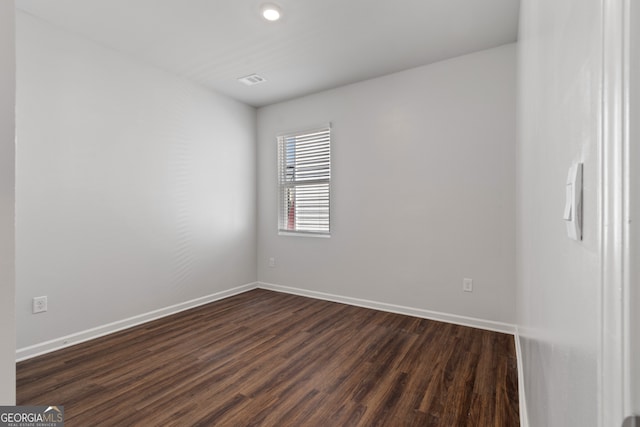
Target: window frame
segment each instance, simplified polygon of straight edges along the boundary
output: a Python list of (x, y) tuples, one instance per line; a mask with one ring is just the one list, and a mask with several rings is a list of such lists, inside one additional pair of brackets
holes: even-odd
[[(276, 137), (277, 163), (277, 230), (279, 236), (314, 237), (321, 238), (330, 238), (332, 231), (331, 217), (332, 211), (332, 193), (333, 143), (332, 128), (331, 123), (326, 123), (318, 126), (308, 127), (298, 130), (278, 133)], [(319, 180), (319, 182), (327, 181), (328, 189), (328, 231), (289, 230), (282, 227), (284, 221), (282, 216), (287, 211), (284, 207), (284, 193), (283, 188), (285, 185), (282, 179), (283, 174), (282, 167), (283, 162), (282, 157), (283, 148), (281, 144), (284, 144), (285, 138), (297, 137), (314, 133), (315, 132), (327, 132), (329, 137), (328, 145), (329, 151), (329, 177), (325, 180)], [(305, 185), (303, 181), (297, 185)]]

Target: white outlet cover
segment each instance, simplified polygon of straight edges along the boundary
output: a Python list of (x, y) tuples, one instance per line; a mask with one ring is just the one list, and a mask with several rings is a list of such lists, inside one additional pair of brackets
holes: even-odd
[(463, 291), (468, 292), (472, 292), (473, 290), (473, 280), (468, 278), (464, 278), (466, 279), (463, 279)]
[(47, 296), (42, 296), (40, 297), (34, 297), (33, 299), (32, 306), (32, 310), (33, 314), (44, 312), (48, 310)]

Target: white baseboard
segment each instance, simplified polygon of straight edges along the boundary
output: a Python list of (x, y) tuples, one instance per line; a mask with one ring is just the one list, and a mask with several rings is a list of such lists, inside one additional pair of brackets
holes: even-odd
[(515, 325), (499, 322), (433, 311), (362, 299), (331, 294), (261, 282), (258, 282), (257, 287), (263, 289), (292, 294), (318, 299), (389, 312), (417, 317), (487, 330), (510, 334), (515, 334), (516, 330)]
[(519, 412), (520, 418), (520, 427), (529, 427), (529, 424), (527, 408), (524, 381), (524, 371), (522, 355), (522, 350), (520, 340), (519, 331), (517, 327), (514, 335), (517, 361), (518, 381)]
[(254, 282), (184, 302), (118, 321), (44, 342), (16, 350), (16, 361), (18, 362), (57, 350), (107, 335), (122, 330), (193, 308), (245, 292), (256, 289), (258, 284)]

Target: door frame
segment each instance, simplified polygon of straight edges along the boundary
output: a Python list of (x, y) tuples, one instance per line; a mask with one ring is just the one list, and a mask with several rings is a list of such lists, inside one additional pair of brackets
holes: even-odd
[(638, 260), (639, 234), (631, 220), (640, 214), (639, 204), (640, 196), (638, 181), (640, 177), (639, 162), (633, 159), (638, 150), (630, 142), (637, 139), (638, 120), (631, 119), (638, 116), (637, 111), (632, 109), (640, 100), (640, 93), (634, 86), (640, 82), (638, 77), (640, 54), (634, 40), (638, 37), (639, 8), (636, 0), (603, 0), (602, 50), (603, 54), (602, 81), (602, 139), (600, 149), (600, 224), (601, 246), (601, 300), (599, 350), (599, 425), (605, 427), (622, 425), (624, 418), (637, 412), (640, 408), (639, 366), (632, 356), (640, 349), (640, 327), (636, 326), (640, 317), (633, 308), (640, 309), (640, 295), (634, 284), (640, 272)]

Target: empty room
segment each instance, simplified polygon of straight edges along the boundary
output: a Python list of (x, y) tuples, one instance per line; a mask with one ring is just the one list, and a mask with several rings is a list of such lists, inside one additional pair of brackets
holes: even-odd
[(0, 401), (0, 425), (138, 426), (636, 426), (640, 410), (638, 289), (638, 234), (631, 220), (639, 210), (635, 153), (640, 52), (637, 48), (639, 7), (630, 0), (263, 0), (3, 0), (0, 5)]

